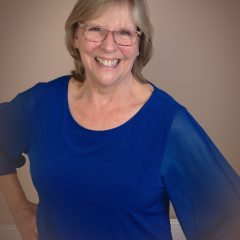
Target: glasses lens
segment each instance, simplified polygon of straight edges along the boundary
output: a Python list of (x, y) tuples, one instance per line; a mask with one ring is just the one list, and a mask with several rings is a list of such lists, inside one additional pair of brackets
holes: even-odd
[(135, 44), (137, 38), (137, 34), (136, 32), (131, 30), (127, 30), (123, 29), (123, 30), (116, 31), (115, 34), (115, 40), (118, 44), (123, 45), (131, 45)]
[(94, 42), (102, 41), (104, 39), (105, 35), (105, 33), (103, 29), (97, 26), (86, 26), (84, 30), (85, 30), (84, 33), (85, 38), (90, 41), (96, 41)]

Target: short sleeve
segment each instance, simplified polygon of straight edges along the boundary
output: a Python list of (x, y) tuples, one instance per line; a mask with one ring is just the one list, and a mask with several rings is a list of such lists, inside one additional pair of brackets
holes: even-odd
[(161, 172), (163, 180), (177, 216), (187, 239), (196, 240), (217, 240), (221, 239), (228, 240), (234, 240), (239, 238), (240, 234), (240, 178), (225, 159), (206, 133), (187, 110), (183, 108), (176, 113), (172, 122), (168, 137), (164, 154)]
[(23, 166), (25, 162), (25, 158), (22, 153), (27, 153), (30, 144), (30, 140), (32, 124), (32, 120), (33, 104), (34, 104), (33, 97), (34, 87), (33, 87), (23, 92), (18, 94), (14, 99), (9, 102), (5, 102), (0, 104), (0, 175), (4, 175), (12, 173), (16, 173), (16, 168)]

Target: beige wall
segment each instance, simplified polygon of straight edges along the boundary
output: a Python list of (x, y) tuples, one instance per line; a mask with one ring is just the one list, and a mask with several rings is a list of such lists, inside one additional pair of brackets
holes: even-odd
[[(152, 19), (155, 30), (154, 44), (155, 46), (154, 57), (144, 71), (146, 78), (153, 82), (172, 95), (189, 109), (205, 129), (234, 168), (240, 173), (240, 153), (239, 149), (240, 121), (239, 93), (240, 87), (240, 49), (239, 45), (240, 39), (240, 32), (238, 24), (240, 20), (239, 13), (239, 1), (229, 0), (217, 1), (171, 0), (149, 0)], [(9, 100), (19, 92), (24, 90), (39, 81), (47, 81), (61, 75), (68, 73), (72, 66), (72, 61), (64, 47), (64, 23), (75, 0), (20, 0), (3, 0), (0, 4), (0, 23), (1, 35), (0, 39), (1, 53), (0, 65), (1, 69), (0, 102)], [(27, 165), (19, 170), (19, 176), (25, 191), (30, 200), (37, 201), (37, 195), (32, 185)], [(0, 224), (13, 222), (12, 221), (3, 198), (0, 194)]]

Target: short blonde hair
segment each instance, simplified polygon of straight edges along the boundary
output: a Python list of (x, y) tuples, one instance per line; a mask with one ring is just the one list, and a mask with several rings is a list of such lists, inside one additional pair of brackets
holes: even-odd
[(142, 35), (140, 36), (139, 49), (139, 54), (134, 63), (132, 69), (132, 73), (134, 77), (138, 80), (142, 82), (146, 81), (142, 74), (142, 68), (148, 63), (151, 58), (152, 54), (152, 36), (153, 32), (152, 27), (150, 20), (148, 8), (147, 4), (145, 0), (78, 0), (68, 18), (65, 25), (65, 29), (66, 33), (65, 40), (67, 48), (74, 61), (75, 68), (72, 72), (73, 77), (78, 81), (82, 82), (86, 79), (85, 70), (80, 55), (79, 50), (74, 47), (74, 36), (76, 31), (78, 27), (78, 22), (84, 22), (89, 20), (96, 16), (96, 14), (100, 14), (109, 4), (120, 3), (118, 2), (127, 3), (133, 11), (133, 15), (137, 28), (142, 31)]

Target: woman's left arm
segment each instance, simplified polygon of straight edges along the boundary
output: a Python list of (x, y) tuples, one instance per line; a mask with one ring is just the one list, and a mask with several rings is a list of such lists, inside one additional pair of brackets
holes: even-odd
[(163, 159), (161, 174), (170, 198), (187, 239), (194, 240), (217, 240), (221, 239), (228, 240), (235, 240), (240, 238), (240, 178), (232, 168), (205, 132), (187, 110), (183, 108), (175, 115), (170, 128)]

